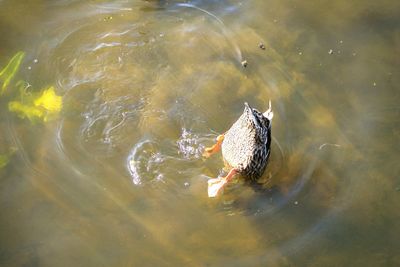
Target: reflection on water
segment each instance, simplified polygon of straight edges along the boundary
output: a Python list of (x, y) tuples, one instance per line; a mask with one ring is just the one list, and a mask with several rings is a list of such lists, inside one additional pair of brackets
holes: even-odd
[[(97, 266), (101, 265), (124, 266), (380, 266), (396, 266), (400, 264), (398, 253), (400, 187), (398, 158), (400, 130), (399, 94), (397, 88), (399, 81), (399, 3), (391, 0), (375, 3), (341, 1), (310, 3), (302, 1), (46, 1), (36, 0), (23, 5), (15, 1), (0, 1), (0, 32), (3, 37), (0, 49), (1, 70), (18, 51), (25, 51), (25, 57), (7, 86), (7, 94), (1, 95), (0, 176), (1, 181), (0, 264), (6, 266)], [(274, 108), (272, 156), (265, 175), (254, 185), (237, 178), (218, 199), (207, 199), (207, 180), (225, 172), (221, 155), (205, 160), (201, 156), (204, 146), (210, 145), (218, 134), (226, 131), (241, 113), (245, 100), (260, 110), (266, 109), (270, 99)], [(51, 121), (31, 121), (7, 110), (8, 103), (21, 100), (17, 81), (25, 81), (24, 93), (34, 96), (41, 95), (41, 88), (54, 88), (54, 95), (62, 95), (62, 111)], [(245, 69), (241, 64), (244, 59), (249, 63)]]

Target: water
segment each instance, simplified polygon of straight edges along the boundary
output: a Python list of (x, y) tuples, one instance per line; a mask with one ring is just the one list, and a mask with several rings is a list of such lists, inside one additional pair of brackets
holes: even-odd
[[(0, 265), (5, 266), (396, 266), (400, 265), (399, 218), (400, 199), (399, 156), (400, 119), (399, 69), (400, 25), (398, 1), (272, 1), (38, 1), (0, 1), (0, 68), (4, 67), (18, 50), (26, 52), (20, 68), (0, 100), (1, 104), (0, 122), (0, 185)], [(266, 172), (255, 188), (238, 179), (219, 199), (207, 198), (207, 180), (225, 172), (220, 154), (204, 161), (201, 156), (204, 147), (211, 145), (218, 134), (227, 130), (243, 110), (245, 101), (264, 111), (271, 99), (274, 111), (272, 155)], [(47, 120), (22, 118), (8, 109), (8, 102), (20, 100), (16, 82), (24, 80), (23, 90), (27, 99), (51, 85), (62, 99), (62, 110)], [(244, 59), (249, 63), (245, 69), (241, 64)]]

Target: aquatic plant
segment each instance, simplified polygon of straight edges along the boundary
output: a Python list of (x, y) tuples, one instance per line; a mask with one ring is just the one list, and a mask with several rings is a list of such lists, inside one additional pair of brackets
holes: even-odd
[(43, 91), (41, 95), (41, 96), (36, 99), (35, 98), (34, 105), (37, 107), (41, 107), (48, 111), (50, 113), (57, 113), (61, 110), (62, 106), (62, 99), (59, 95), (58, 97), (55, 93), (55, 90), (53, 86), (51, 86)]
[[(62, 97), (55, 94), (55, 87), (51, 86), (47, 88), (40, 91), (42, 92), (35, 96), (24, 97), (24, 95), (21, 96), (22, 100), (20, 101), (12, 101), (8, 103), (8, 107), (9, 111), (17, 113), (19, 117), (23, 118), (27, 118), (31, 121), (34, 121), (38, 119), (42, 120), (45, 122), (53, 118), (61, 111), (62, 107)], [(22, 94), (26, 94), (23, 91)]]
[[(20, 101), (13, 100), (8, 103), (8, 107), (9, 111), (17, 113), (20, 118), (27, 118), (31, 121), (39, 119), (45, 122), (56, 116), (62, 108), (62, 98), (56, 95), (54, 86), (49, 86), (48, 88), (40, 90), (40, 93), (36, 94), (27, 93), (26, 90), (27, 89), (25, 81), (18, 81), (15, 85), (15, 87), (19, 88), (20, 96)], [(18, 71), (25, 54), (23, 51), (18, 51), (0, 72), (0, 83), (2, 83), (0, 91), (0, 95), (4, 94), (13, 79)], [(2, 160), (1, 156), (0, 160)]]
[(0, 81), (2, 84), (0, 92), (0, 95), (4, 93), (15, 75), (18, 71), (21, 63), (25, 55), (25, 53), (21, 51), (19, 51), (19, 52), (15, 54), (5, 67), (0, 71)]

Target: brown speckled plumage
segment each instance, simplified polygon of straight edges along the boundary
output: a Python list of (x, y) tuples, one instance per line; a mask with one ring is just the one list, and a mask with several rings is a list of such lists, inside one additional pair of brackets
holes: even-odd
[(243, 113), (239, 118), (225, 134), (222, 146), (222, 153), (224, 160), (230, 167), (234, 168), (244, 176), (252, 180), (255, 180), (262, 176), (267, 164), (270, 155), (271, 137), (271, 122), (273, 114), (271, 108), (263, 114), (252, 108), (245, 102), (245, 108)]

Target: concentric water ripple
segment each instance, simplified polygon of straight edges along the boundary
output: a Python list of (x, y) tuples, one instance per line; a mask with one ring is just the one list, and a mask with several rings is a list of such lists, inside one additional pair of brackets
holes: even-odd
[[(317, 12), (306, 12), (300, 8), (287, 13), (277, 9), (265, 16), (257, 10), (270, 10), (263, 1), (214, 1), (56, 1), (48, 4), (49, 16), (42, 16), (36, 29), (23, 25), (40, 37), (33, 37), (17, 78), (25, 82), (23, 90), (28, 97), (51, 85), (63, 100), (63, 109), (53, 121), (34, 123), (7, 110), (7, 102), (14, 100), (10, 95), (1, 96), (2, 111), (0, 122), (4, 135), (0, 136), (1, 154), (11, 155), (2, 171), (4, 219), (11, 233), (25, 233), (23, 237), (6, 235), (0, 264), (21, 266), (20, 255), (28, 255), (50, 266), (57, 265), (48, 258), (74, 266), (74, 258), (91, 258), (99, 265), (204, 266), (241, 266), (292, 266), (290, 259), (303, 255), (326, 254), (333, 259), (344, 241), (363, 247), (362, 240), (373, 243), (368, 234), (377, 227), (387, 228), (387, 206), (377, 204), (388, 202), (393, 209), (399, 206), (392, 196), (398, 185), (389, 179), (397, 169), (395, 162), (371, 155), (390, 155), (392, 148), (384, 140), (396, 141), (398, 109), (393, 94), (381, 96), (385, 83), (396, 83), (393, 73), (378, 81), (368, 76), (361, 90), (354, 81), (360, 78), (352, 72), (359, 67), (358, 56), (369, 54), (376, 48), (362, 50), (362, 45), (347, 48), (345, 39), (322, 41), (310, 32), (326, 36), (327, 30), (321, 26), (299, 30), (295, 18), (302, 12), (313, 17)], [(249, 183), (238, 177), (217, 200), (207, 198), (207, 179), (227, 174), (220, 153), (206, 160), (202, 156), (204, 147), (212, 145), (217, 135), (226, 131), (242, 112), (245, 101), (260, 110), (267, 108), (270, 99), (274, 111), (272, 153), (266, 172), (257, 183)], [(386, 98), (394, 98), (392, 105), (380, 107)], [(354, 240), (340, 233), (344, 229), (344, 233), (358, 233)], [(369, 18), (360, 25), (370, 25)], [(247, 68), (240, 63), (247, 60)], [(33, 261), (24, 265), (35, 265)]]

